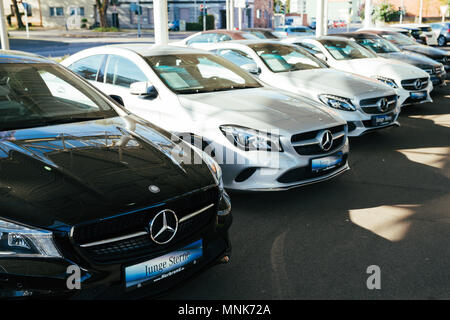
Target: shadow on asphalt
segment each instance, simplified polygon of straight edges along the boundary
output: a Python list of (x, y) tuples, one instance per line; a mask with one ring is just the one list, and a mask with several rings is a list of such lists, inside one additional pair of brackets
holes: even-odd
[[(405, 107), (400, 117), (401, 127), (377, 132), (351, 140), (350, 171), (334, 180), (284, 192), (246, 193), (232, 193), (234, 221), (231, 231), (233, 246), (232, 264), (217, 266), (164, 297), (168, 299), (349, 299), (449, 298), (450, 290), (450, 173), (450, 123), (438, 124), (433, 117), (450, 113), (450, 87), (445, 87), (434, 94), (435, 103)], [(373, 291), (366, 288), (367, 267), (374, 264), (380, 266), (382, 274), (382, 289)]]

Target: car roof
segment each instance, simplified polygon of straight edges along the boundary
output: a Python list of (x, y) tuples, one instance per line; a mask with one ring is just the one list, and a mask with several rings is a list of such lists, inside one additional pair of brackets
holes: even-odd
[(370, 38), (374, 39), (379, 38), (379, 36), (373, 33), (361, 31), (357, 32), (352, 32), (342, 33), (336, 34), (336, 36), (349, 38), (360, 39), (365, 39)]
[(328, 36), (322, 36), (316, 39), (316, 40), (321, 41), (319, 40), (324, 40), (341, 41), (349, 41), (351, 40), (346, 37), (341, 37), (338, 35)]
[(159, 45), (140, 43), (133, 43), (131, 44), (116, 44), (99, 47), (95, 48), (119, 48), (119, 49), (132, 51), (142, 56), (155, 56), (159, 55), (182, 54), (202, 54), (209, 53), (204, 50), (186, 47), (180, 47), (172, 45)]
[(38, 55), (30, 53), (20, 51), (8, 50), (0, 50), (0, 63), (55, 63), (54, 61), (50, 60)]
[(247, 32), (240, 30), (232, 30), (220, 29), (216, 29), (214, 30), (209, 30), (200, 32), (197, 34), (209, 34), (213, 33), (224, 34), (231, 36), (232, 38), (239, 39), (244, 39), (244, 36), (243, 38), (242, 34), (246, 34)]

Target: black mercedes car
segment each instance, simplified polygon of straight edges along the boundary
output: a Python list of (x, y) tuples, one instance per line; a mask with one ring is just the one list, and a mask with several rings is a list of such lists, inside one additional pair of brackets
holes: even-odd
[(371, 50), (379, 56), (392, 60), (395, 60), (413, 65), (423, 70), (429, 74), (434, 87), (445, 85), (446, 73), (445, 68), (443, 64), (427, 57), (413, 52), (403, 51), (396, 45), (380, 36), (362, 31), (357, 32), (341, 33), (339, 36), (352, 39), (367, 49)]
[(397, 46), (404, 51), (412, 52), (423, 55), (427, 57), (443, 64), (445, 68), (446, 72), (450, 72), (450, 53), (443, 50), (420, 44), (415, 41), (409, 37), (396, 32), (381, 30), (363, 30), (366, 32), (379, 35), (388, 40)]
[(230, 247), (228, 232), (232, 218), (229, 198), (223, 189), (220, 166), (203, 151), (192, 148), (186, 143), (148, 122), (128, 113), (85, 81), (57, 64), (39, 57), (11, 51), (0, 51), (0, 297), (40, 296), (45, 294), (66, 295), (73, 297), (110, 297), (126, 293), (126, 298), (159, 294), (179, 282), (214, 264), (229, 261)]

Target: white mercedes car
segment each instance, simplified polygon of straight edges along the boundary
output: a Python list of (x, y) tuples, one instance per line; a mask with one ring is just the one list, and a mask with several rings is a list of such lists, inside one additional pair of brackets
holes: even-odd
[(378, 80), (395, 89), (401, 106), (428, 102), (432, 102), (430, 92), (434, 89), (429, 74), (418, 68), (408, 64), (397, 61), (392, 61), (378, 56), (374, 53), (366, 49), (352, 40), (346, 38), (333, 36), (326, 36), (316, 39), (306, 39), (302, 38), (296, 39), (288, 38), (289, 42), (300, 46), (308, 50), (316, 56), (327, 62), (330, 66), (339, 70), (345, 71), (372, 78)]
[(330, 179), (348, 170), (348, 143), (346, 122), (334, 112), (312, 100), (267, 86), (227, 60), (204, 50), (171, 46), (150, 46), (146, 44), (123, 44), (125, 45), (103, 46), (84, 50), (64, 60), (62, 64), (83, 77), (124, 106), (129, 111), (187, 140), (214, 157), (222, 167), (224, 186), (230, 189), (249, 190), (280, 190)]
[(322, 61), (315, 57), (307, 51), (297, 46), (266, 40), (245, 40), (241, 41), (230, 41), (216, 44), (209, 46), (209, 50), (216, 53), (258, 77), (262, 81), (272, 86), (311, 98), (338, 112), (348, 123), (349, 136), (359, 136), (370, 131), (398, 125), (397, 119), (400, 111), (395, 90), (375, 80), (330, 68)]

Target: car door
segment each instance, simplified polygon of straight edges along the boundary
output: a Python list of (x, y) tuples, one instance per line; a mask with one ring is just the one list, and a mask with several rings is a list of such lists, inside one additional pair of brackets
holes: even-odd
[(152, 98), (141, 96), (131, 94), (130, 89), (131, 84), (137, 82), (151, 82), (149, 78), (134, 62), (127, 58), (119, 55), (108, 55), (105, 66), (103, 81), (97, 81), (96, 86), (101, 90), (118, 102), (124, 105), (127, 110), (159, 126), (164, 127), (168, 117), (167, 112), (171, 109), (161, 108), (164, 104), (159, 94), (156, 98)]

